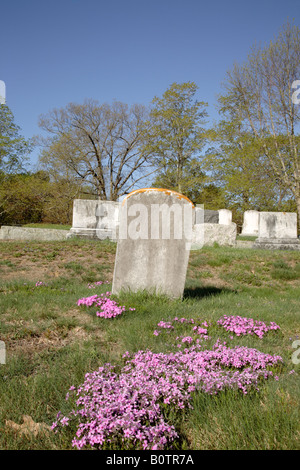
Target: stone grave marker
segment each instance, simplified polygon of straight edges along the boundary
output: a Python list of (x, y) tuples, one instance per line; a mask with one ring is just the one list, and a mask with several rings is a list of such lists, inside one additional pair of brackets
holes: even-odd
[(75, 199), (73, 203), (73, 216), (72, 227), (70, 231), (70, 237), (77, 236), (81, 238), (100, 239), (109, 239), (115, 241), (117, 240), (118, 232), (119, 202), (96, 200), (89, 200)]
[(258, 237), (253, 245), (253, 248), (280, 249), (285, 249), (300, 250), (300, 242), (297, 236), (297, 213), (275, 212), (260, 212), (259, 223), (259, 232)]
[(219, 215), (219, 224), (228, 225), (230, 225), (232, 222), (232, 211), (231, 211), (227, 209), (221, 209), (218, 211)]
[(180, 298), (183, 294), (192, 239), (193, 220), (195, 216), (194, 211), (194, 206), (191, 201), (181, 194), (171, 190), (150, 188), (145, 188), (131, 193), (125, 198), (120, 208), (119, 219), (119, 235), (115, 263), (112, 290), (112, 294), (118, 294), (122, 291), (130, 291), (134, 292), (145, 290), (152, 293), (164, 294), (172, 298)]
[(218, 224), (219, 222), (219, 212), (214, 210), (209, 210), (201, 208), (196, 206), (195, 211), (195, 224), (210, 223), (214, 224)]
[(258, 236), (259, 222), (259, 212), (255, 210), (249, 210), (244, 212), (243, 221), (243, 223), (241, 235), (246, 236)]

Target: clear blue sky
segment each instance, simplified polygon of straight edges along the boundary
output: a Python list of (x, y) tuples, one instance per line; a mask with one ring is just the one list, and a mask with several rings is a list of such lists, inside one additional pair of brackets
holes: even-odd
[[(160, 97), (173, 82), (194, 81), (199, 88), (197, 98), (209, 103), (210, 124), (218, 118), (215, 107), (217, 94), (222, 91), (221, 84), (234, 62), (244, 62), (254, 42), (264, 44), (273, 39), (288, 20), (300, 26), (300, 0), (205, 0), (14, 0), (4, 1), (0, 3), (0, 80), (5, 80), (7, 104), (12, 110), (23, 135), (28, 138), (39, 133), (38, 117), (56, 107), (62, 107), (71, 102), (82, 103), (86, 97), (110, 103), (114, 100), (148, 105), (155, 95)], [(37, 151), (30, 157), (33, 164), (37, 163)]]

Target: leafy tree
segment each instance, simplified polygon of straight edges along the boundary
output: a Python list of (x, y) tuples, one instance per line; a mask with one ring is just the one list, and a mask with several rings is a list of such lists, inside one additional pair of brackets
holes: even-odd
[(208, 170), (212, 180), (223, 190), (227, 203), (227, 207), (239, 207), (241, 212), (252, 208), (260, 211), (267, 210), (267, 211), (278, 210), (283, 207), (287, 199), (291, 197), (291, 193), (274, 174), (265, 156), (261, 152), (254, 136), (250, 133), (241, 132), (239, 128), (235, 126), (235, 122), (222, 120), (210, 133), (211, 138), (219, 146), (210, 148), (206, 154), (206, 161), (204, 164), (205, 169)]
[(55, 181), (50, 179), (50, 175), (42, 171), (35, 172), (37, 173), (11, 174), (0, 177), (0, 224), (20, 224), (46, 222), (57, 224), (72, 224), (73, 199), (82, 197), (82, 188), (75, 184), (62, 179)]
[(44, 200), (48, 191), (48, 182), (38, 177), (38, 175), (32, 175), (28, 173), (21, 173), (2, 176), (2, 180), (0, 186), (0, 224), (23, 224), (31, 222), (41, 222), (42, 220)]
[[(295, 91), (293, 87), (300, 76), (300, 29), (287, 23), (276, 39), (266, 46), (253, 48), (249, 55), (246, 63), (242, 65), (236, 65), (228, 72), (225, 82), (225, 94), (219, 97), (220, 112), (224, 121), (219, 129), (219, 136), (226, 145), (223, 149), (227, 154), (223, 166), (226, 171), (224, 176), (229, 190), (240, 187), (241, 191), (251, 204), (251, 185), (257, 192), (261, 187), (261, 198), (272, 200), (278, 190), (283, 204), (292, 194), (300, 216), (300, 182), (299, 129), (300, 111), (299, 104), (293, 99)], [(222, 150), (221, 146), (217, 165), (219, 166)], [(215, 158), (214, 151), (210, 154)]]
[(204, 145), (204, 137), (205, 133), (203, 127), (204, 119), (207, 115), (205, 108), (208, 103), (196, 101), (195, 96), (198, 86), (193, 82), (180, 83), (173, 83), (166, 91), (161, 98), (155, 97), (152, 103), (152, 108), (150, 112), (150, 124), (146, 134), (147, 142), (145, 148), (146, 153), (151, 155), (153, 161), (158, 168), (158, 173), (162, 175), (172, 174), (174, 178), (174, 189), (180, 192), (185, 191), (185, 170), (192, 160), (198, 157)]
[[(200, 160), (195, 159), (191, 159), (188, 165), (185, 166), (182, 173), (181, 184), (181, 192), (189, 198), (193, 202), (196, 204), (204, 204), (205, 208), (215, 210), (225, 206), (225, 201), (223, 191), (220, 187), (215, 186), (207, 175), (203, 171), (203, 166)], [(161, 171), (157, 176), (152, 185), (154, 187), (163, 187), (174, 190), (177, 190), (177, 177), (176, 170), (171, 167), (167, 167), (165, 171)]]
[(20, 128), (15, 123), (13, 114), (7, 105), (1, 103), (0, 108), (0, 172), (9, 173), (16, 171), (20, 171), (22, 169), (27, 156), (32, 148), (32, 142), (21, 136), (19, 132)]
[(41, 116), (39, 122), (40, 127), (48, 133), (49, 137), (42, 140), (44, 147), (40, 157), (40, 161), (43, 167), (53, 175), (63, 176), (68, 175), (68, 179), (73, 179), (91, 187), (95, 195), (104, 200), (117, 200), (119, 196), (129, 193), (135, 185), (153, 171), (146, 152), (140, 152), (144, 136), (146, 116), (146, 108), (141, 105), (134, 105), (130, 107), (124, 103), (116, 102), (111, 105), (106, 104), (100, 105), (97, 101), (88, 100), (83, 104), (75, 104), (71, 103), (64, 108), (54, 110), (45, 116)]

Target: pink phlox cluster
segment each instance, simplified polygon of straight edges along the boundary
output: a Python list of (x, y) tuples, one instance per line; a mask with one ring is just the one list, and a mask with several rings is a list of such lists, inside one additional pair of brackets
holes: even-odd
[(174, 329), (174, 327), (171, 322), (160, 321), (158, 324), (159, 327), (165, 329)]
[(195, 333), (202, 336), (202, 335), (206, 336), (207, 334), (207, 328), (203, 328), (199, 326), (195, 326), (193, 329), (194, 333)]
[(173, 321), (176, 322), (183, 324), (184, 323), (192, 323), (192, 325), (195, 321), (192, 319), (187, 319), (183, 317), (181, 318), (175, 317)]
[(35, 286), (37, 287), (46, 286), (46, 285), (43, 281), (39, 281), (37, 282), (36, 282)]
[[(106, 294), (95, 295), (79, 299), (77, 302), (77, 306), (84, 305), (88, 307), (94, 306), (101, 307), (96, 313), (97, 316), (105, 318), (113, 318), (121, 314), (126, 311), (126, 307), (118, 305), (116, 301), (115, 301), (110, 298), (111, 292), (107, 291)], [(129, 310), (134, 311), (134, 308), (129, 308)]]
[[(161, 321), (156, 325), (160, 328), (155, 330), (154, 331), (153, 335), (158, 336), (161, 332), (163, 330), (170, 330), (168, 331), (174, 330), (174, 323), (185, 324), (194, 324), (196, 320), (192, 319), (187, 319), (183, 317), (181, 318), (175, 317), (173, 320), (169, 321), (165, 321), (163, 320)], [(194, 329), (195, 330), (196, 326)]]
[(238, 336), (250, 334), (251, 335), (255, 334), (261, 339), (269, 330), (277, 330), (281, 328), (274, 322), (272, 322), (268, 325), (262, 321), (256, 320), (249, 318), (238, 316), (227, 316), (225, 315), (216, 322), (221, 326), (227, 331), (235, 333)]
[[(75, 410), (70, 413), (70, 418), (78, 419), (79, 423), (73, 445), (80, 449), (86, 446), (100, 448), (109, 443), (126, 448), (129, 444), (138, 449), (163, 449), (178, 437), (175, 427), (167, 421), (166, 407), (172, 406), (176, 410), (190, 408), (192, 393), (198, 390), (211, 394), (215, 394), (228, 388), (241, 390), (245, 395), (253, 386), (258, 390), (259, 381), (269, 378), (273, 373), (269, 368), (283, 361), (281, 357), (265, 354), (257, 350), (244, 347), (229, 348), (218, 340), (212, 350), (201, 350), (195, 345), (182, 352), (164, 354), (151, 352), (150, 350), (140, 351), (131, 356), (127, 351), (123, 356), (126, 362), (118, 375), (115, 370), (109, 363), (97, 371), (86, 375), (84, 383), (76, 389), (71, 387), (77, 398)], [(59, 414), (53, 428), (69, 425), (69, 421)]]
[(184, 336), (186, 337), (182, 337), (181, 342), (183, 343), (187, 343), (191, 344), (194, 340), (193, 339), (191, 336)]
[[(194, 326), (193, 329), (194, 334), (198, 336), (196, 339), (191, 336), (178, 336), (175, 338), (181, 342), (176, 346), (181, 349), (182, 343), (186, 343), (191, 344), (195, 341), (198, 345), (202, 339), (208, 339), (208, 323), (205, 321), (201, 323), (201, 326), (197, 325)], [(181, 324), (194, 324), (197, 322), (193, 319), (180, 318), (176, 317), (171, 321), (166, 322), (162, 320), (156, 325), (160, 328), (155, 330), (154, 331), (153, 335), (157, 336), (165, 329), (169, 331), (174, 330), (174, 323)], [(204, 325), (207, 328), (203, 328)]]
[(108, 282), (110, 281), (97, 281), (93, 283), (89, 283), (88, 286), (89, 289), (96, 288), (101, 285), (106, 284), (110, 283)]

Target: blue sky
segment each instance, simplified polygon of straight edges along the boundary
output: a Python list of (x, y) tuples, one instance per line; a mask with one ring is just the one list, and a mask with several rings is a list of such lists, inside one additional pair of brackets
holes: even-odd
[[(160, 97), (173, 82), (194, 81), (199, 88), (196, 98), (208, 102), (209, 122), (212, 126), (218, 115), (215, 108), (217, 94), (222, 92), (222, 82), (234, 62), (242, 63), (246, 59), (251, 47), (256, 43), (266, 44), (277, 35), (280, 29), (289, 20), (300, 27), (300, 0), (252, 0), (248, 2), (240, 0), (216, 0), (212, 1), (192, 0), (16, 0), (5, 1), (0, 2), (0, 80), (5, 80), (7, 104), (12, 110), (23, 135), (27, 138), (40, 133), (38, 122), (39, 115), (46, 113), (56, 107), (63, 107), (70, 102), (82, 103), (85, 98), (93, 98), (102, 103), (117, 100), (130, 104), (135, 103), (149, 104), (155, 95)], [(34, 151), (31, 157), (32, 165), (37, 162), (38, 152)]]

